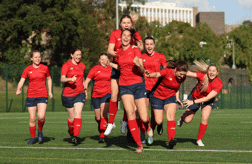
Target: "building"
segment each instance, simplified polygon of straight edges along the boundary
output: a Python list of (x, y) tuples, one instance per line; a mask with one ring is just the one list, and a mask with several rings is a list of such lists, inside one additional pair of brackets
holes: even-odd
[(199, 12), (196, 16), (196, 22), (199, 23), (207, 23), (212, 30), (216, 35), (220, 35), (225, 33), (225, 13), (223, 12)]
[(225, 33), (228, 33), (241, 26), (242, 25), (225, 25)]
[[(198, 8), (196, 7), (188, 8), (176, 7), (176, 4), (174, 3), (163, 2), (160, 0), (161, 1), (149, 2), (145, 3), (144, 5), (135, 3), (131, 6), (131, 12), (137, 12), (141, 15), (139, 16), (144, 16), (148, 22), (156, 21), (160, 22), (160, 24), (164, 26), (173, 20), (180, 21), (188, 23), (190, 23), (192, 27), (196, 26), (196, 16), (198, 12)], [(120, 7), (122, 11), (127, 7), (126, 3), (120, 3), (119, 6)]]

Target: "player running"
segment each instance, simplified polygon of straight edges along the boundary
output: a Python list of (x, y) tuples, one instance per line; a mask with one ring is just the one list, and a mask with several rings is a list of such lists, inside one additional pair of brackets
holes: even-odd
[[(150, 37), (146, 37), (144, 41), (144, 45), (146, 50), (146, 53), (142, 54), (143, 64), (146, 71), (147, 69), (150, 73), (155, 72), (159, 72), (161, 68), (165, 67), (167, 65), (167, 61), (164, 55), (155, 51), (155, 42), (154, 38)], [(147, 96), (146, 100), (147, 104), (147, 109), (149, 106), (149, 101), (150, 95), (153, 90), (155, 90), (155, 88), (153, 88), (157, 83), (158, 82), (158, 78), (146, 78), (145, 76), (145, 85), (147, 92)], [(156, 124), (154, 115), (155, 115), (153, 108), (151, 110), (151, 125), (150, 125), (153, 131), (155, 130)], [(145, 142), (145, 131), (143, 128), (139, 128), (141, 129), (141, 141), (144, 142)], [(163, 130), (162, 125), (162, 124), (159, 125), (157, 129), (159, 134), (161, 135)], [(153, 142), (153, 137), (148, 137), (148, 144), (150, 144), (150, 146)], [(160, 78), (159, 83), (161, 80)], [(158, 112), (160, 111), (155, 111)]]
[(84, 74), (86, 66), (81, 62), (81, 58), (82, 54), (80, 49), (76, 48), (70, 54), (72, 59), (67, 62), (62, 66), (61, 75), (61, 83), (65, 83), (61, 98), (62, 98), (62, 103), (68, 112), (69, 116), (68, 121), (68, 125), (69, 129), (68, 132), (72, 138), (72, 142), (75, 144), (79, 144), (79, 138), (78, 138), (82, 124), (81, 113), (82, 115), (82, 110), (86, 100), (87, 94), (86, 88), (84, 88)]
[[(106, 131), (105, 130), (105, 135), (109, 135), (111, 132), (115, 127), (114, 121), (118, 108), (118, 101), (119, 87), (118, 82), (120, 74), (121, 73), (117, 70), (113, 69), (112, 71), (111, 78), (111, 99), (109, 103), (109, 122)], [(128, 15), (123, 15), (120, 20), (120, 25), (121, 29), (114, 30), (111, 35), (110, 38), (107, 53), (113, 57), (117, 57), (117, 53), (116, 51), (122, 47), (122, 43), (121, 36), (123, 30), (132, 28), (132, 20), (130, 16)], [(135, 38), (129, 43), (132, 45), (137, 46), (142, 52), (143, 48), (142, 39), (138, 31), (134, 32)], [(127, 116), (124, 109), (124, 115), (123, 120), (121, 120), (122, 127), (121, 128), (121, 133), (124, 134), (126, 133), (127, 125)]]
[(100, 136), (99, 143), (103, 143), (105, 142), (104, 138), (105, 138), (104, 132), (105, 132), (107, 126), (108, 118), (109, 103), (111, 95), (111, 87), (110, 89), (112, 67), (107, 64), (109, 64), (109, 60), (107, 54), (103, 53), (99, 56), (99, 62), (100, 64), (93, 67), (90, 71), (85, 81), (84, 86), (84, 87), (88, 89), (88, 85), (93, 78), (94, 82), (94, 86), (92, 94), (92, 102), (95, 112), (95, 118), (99, 125), (98, 124), (99, 133), (100, 131)]
[[(52, 81), (48, 67), (42, 64), (40, 64), (41, 60), (41, 56), (40, 52), (36, 51), (32, 52), (31, 57), (32, 64), (25, 68), (22, 75), (17, 87), (16, 94), (16, 95), (20, 95), (21, 94), (21, 90), (27, 77), (29, 78), (29, 84), (27, 93), (26, 106), (28, 107), (29, 117), (29, 126), (31, 138), (27, 144), (34, 144), (36, 140), (35, 138), (36, 126), (36, 110), (38, 109), (37, 115), (38, 117), (38, 142), (41, 143), (43, 142), (43, 134), (42, 132), (43, 126), (45, 122), (45, 115), (47, 107), (48, 101), (48, 94), (50, 99), (53, 98), (52, 89)], [(48, 93), (45, 83), (45, 79), (46, 79), (48, 86)]]
[(196, 142), (198, 146), (204, 146), (203, 142), (202, 141), (203, 137), (208, 125), (208, 119), (210, 115), (212, 109), (214, 105), (214, 100), (217, 95), (221, 90), (223, 86), (221, 79), (216, 76), (220, 73), (219, 72), (217, 65), (213, 64), (208, 65), (204, 63), (196, 62), (198, 70), (199, 68), (201, 72), (196, 72), (196, 73), (188, 71), (187, 76), (198, 79), (198, 83), (196, 87), (192, 90), (187, 100), (184, 100), (184, 103), (187, 108), (185, 112), (181, 116), (177, 123), (178, 127), (182, 126), (183, 122), (188, 123), (190, 123), (194, 117), (195, 114), (201, 106), (202, 111), (201, 114), (201, 121), (198, 134), (197, 142)]
[(145, 72), (145, 76), (148, 78), (155, 78), (164, 77), (160, 84), (157, 87), (153, 94), (150, 95), (150, 101), (154, 111), (155, 120), (157, 124), (158, 125), (162, 124), (163, 120), (163, 110), (165, 111), (167, 120), (168, 120), (167, 125), (167, 130), (169, 146), (169, 149), (174, 149), (172, 148), (176, 145), (176, 141), (174, 140), (176, 129), (176, 127), (175, 116), (177, 108), (177, 103), (183, 107), (183, 105), (180, 100), (179, 97), (179, 90), (181, 83), (185, 81), (186, 77), (186, 74), (188, 70), (188, 66), (186, 62), (178, 60), (176, 61), (169, 61), (167, 68), (163, 69), (158, 72), (154, 72), (150, 73), (147, 69)]

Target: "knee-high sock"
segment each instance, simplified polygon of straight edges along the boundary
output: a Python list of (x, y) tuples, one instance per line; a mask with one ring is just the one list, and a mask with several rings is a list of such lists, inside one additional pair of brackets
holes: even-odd
[(153, 130), (154, 131), (157, 124), (156, 123), (154, 113), (152, 109), (151, 112), (151, 118), (150, 123), (151, 121), (150, 125)]
[(29, 126), (31, 138), (35, 138), (36, 125), (31, 127)]
[(127, 116), (126, 110), (124, 108), (124, 112), (123, 121), (127, 122), (128, 121)]
[(134, 119), (135, 120), (128, 120), (128, 123), (129, 129), (135, 142), (136, 142), (138, 147), (142, 147), (143, 146), (141, 142), (140, 135), (137, 123), (138, 122)]
[(68, 124), (69, 132), (72, 133), (74, 132), (74, 122), (70, 122), (68, 119)]
[(42, 131), (43, 126), (45, 122), (45, 120), (43, 121), (38, 120), (38, 130), (41, 131)]
[(105, 137), (104, 133), (107, 127), (107, 125), (108, 119), (106, 118), (101, 118), (100, 125), (100, 137), (103, 138)]
[(182, 114), (181, 116), (181, 120), (184, 121), (184, 118), (185, 114)]
[(118, 109), (118, 102), (116, 102), (118, 101), (114, 102), (110, 100), (109, 105), (109, 123), (113, 124), (114, 122), (115, 117)]
[(141, 134), (145, 133), (146, 130), (144, 125), (140, 118), (138, 118), (136, 119), (139, 129), (140, 127)]
[(174, 140), (176, 129), (176, 122), (174, 121), (168, 121), (167, 123), (167, 127), (168, 141), (169, 143), (173, 138)]
[(208, 124), (204, 125), (205, 124), (200, 124), (198, 136), (198, 139), (196, 140), (202, 140), (202, 139), (207, 128)]
[(78, 137), (79, 135), (82, 123), (82, 119), (80, 118), (74, 118), (74, 136)]

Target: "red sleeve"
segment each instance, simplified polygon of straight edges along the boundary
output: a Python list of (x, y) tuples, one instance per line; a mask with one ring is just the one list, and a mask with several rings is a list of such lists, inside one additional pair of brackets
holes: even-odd
[(142, 57), (141, 51), (137, 48), (133, 48), (135, 55), (136, 56), (139, 58), (143, 58)]
[(68, 67), (65, 63), (62, 67), (61, 74), (61, 76), (65, 75), (66, 76), (68, 71)]
[(46, 77), (49, 77), (50, 76), (50, 72), (48, 67), (46, 65)]
[(89, 72), (87, 76), (87, 78), (92, 79), (94, 78), (95, 74), (95, 67), (93, 67)]
[(162, 60), (160, 62), (163, 67), (167, 65), (168, 63), (164, 55), (162, 54), (160, 59)]
[(135, 35), (137, 40), (142, 41), (142, 39), (140, 34), (137, 30), (135, 33)]
[(27, 67), (26, 67), (23, 72), (22, 76), (21, 77), (25, 79), (28, 77), (28, 71)]
[(219, 80), (212, 84), (212, 86), (213, 90), (217, 92), (218, 93), (220, 93), (223, 86), (223, 84), (221, 80), (217, 77), (216, 81), (217, 80)]
[(115, 31), (113, 31), (110, 37), (109, 43), (111, 43), (115, 44), (116, 42)]
[(196, 78), (200, 80), (200, 81), (204, 80), (204, 77), (205, 73), (197, 72), (196, 73)]
[(162, 75), (160, 76), (165, 76), (168, 72), (169, 69), (163, 69), (158, 72)]

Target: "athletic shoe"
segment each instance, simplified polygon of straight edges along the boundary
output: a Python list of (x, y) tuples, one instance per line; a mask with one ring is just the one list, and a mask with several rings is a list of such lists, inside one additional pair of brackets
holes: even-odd
[(148, 137), (148, 144), (151, 145), (153, 144), (153, 138), (155, 137), (151, 136), (153, 137)]
[(142, 153), (143, 151), (143, 146), (139, 147), (138, 147), (135, 152), (136, 153)]
[(75, 136), (73, 136), (72, 139), (72, 143), (77, 144), (79, 143), (79, 138)]
[(197, 140), (197, 142), (196, 142), (198, 146), (205, 146), (202, 141), (203, 140)]
[(142, 133), (141, 136), (141, 140), (142, 144), (145, 144), (146, 142), (145, 137), (145, 133)]
[(110, 135), (111, 131), (116, 128), (116, 127), (115, 123), (111, 124), (112, 123), (109, 123), (104, 133), (105, 137), (106, 136)]
[(176, 144), (176, 142), (173, 138), (169, 143), (168, 147), (169, 149), (173, 149), (173, 148)]
[(164, 134), (163, 133), (163, 124), (161, 124), (157, 126), (157, 133), (160, 135)]
[(183, 122), (183, 120), (181, 118), (182, 115), (186, 113), (182, 113), (178, 121), (177, 122), (177, 126), (180, 127), (182, 126)]
[(153, 137), (153, 131), (151, 127), (149, 127), (148, 131), (147, 129), (147, 134), (149, 137)]
[(121, 125), (121, 134), (126, 134), (128, 124), (125, 120), (124, 122), (123, 119), (120, 121)]
[(26, 144), (29, 144), (30, 145), (35, 143), (36, 138), (31, 138), (29, 142)]
[(38, 129), (38, 142), (41, 143), (43, 142), (43, 135), (42, 131), (39, 131)]
[(72, 138), (73, 136), (74, 133), (70, 133), (69, 129), (68, 131), (69, 134)]
[(105, 143), (105, 141), (103, 137), (100, 137), (99, 139), (99, 143)]

